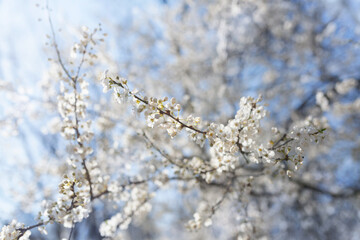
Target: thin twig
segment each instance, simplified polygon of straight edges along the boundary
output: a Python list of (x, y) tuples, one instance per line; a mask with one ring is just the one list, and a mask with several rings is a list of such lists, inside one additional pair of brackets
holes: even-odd
[[(196, 128), (192, 126), (190, 126), (182, 122), (179, 118), (172, 115), (170, 111), (171, 110), (165, 109), (167, 110), (163, 110), (157, 107), (156, 108), (160, 114), (162, 114), (166, 115), (171, 118), (175, 121), (179, 123), (183, 128), (187, 128), (199, 133), (202, 134), (206, 135), (208, 133), (205, 131), (203, 131)], [(149, 105), (149, 103), (148, 101), (143, 99), (130, 91), (129, 90), (129, 94), (133, 96), (136, 99), (147, 105)], [(110, 80), (110, 83), (114, 84), (121, 87), (121, 88), (125, 89), (125, 88), (122, 84), (117, 82), (113, 80)]]
[(71, 240), (71, 237), (73, 233), (75, 227), (75, 223), (73, 223), (72, 227), (69, 234), (68, 240)]
[[(146, 134), (144, 131), (143, 134), (144, 137), (151, 146), (152, 147), (162, 156), (171, 163), (180, 168), (182, 168), (186, 169), (190, 171), (193, 171), (193, 169), (189, 168), (187, 165), (179, 163), (178, 162), (173, 160), (170, 156), (163, 151), (157, 146), (151, 140)], [(217, 170), (217, 168), (210, 168), (212, 169), (204, 170), (199, 171), (199, 173), (203, 173), (212, 172)]]

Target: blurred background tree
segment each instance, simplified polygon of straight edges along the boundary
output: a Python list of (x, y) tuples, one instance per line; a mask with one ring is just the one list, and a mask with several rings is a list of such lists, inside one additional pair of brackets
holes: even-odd
[[(68, 238), (71, 230), (71, 239), (102, 239), (99, 230), (102, 222), (125, 209), (131, 202), (125, 194), (134, 195), (144, 192), (147, 205), (146, 209), (136, 205), (125, 216), (125, 221), (132, 220), (126, 230), (117, 229), (113, 239), (353, 239), (359, 236), (360, 149), (359, 16), (360, 4), (354, 0), (291, 1), (279, 0), (237, 0), (206, 1), (176, 0), (168, 1), (101, 2), (85, 1), (77, 3), (50, 0), (50, 9), (43, 3), (30, 7), (34, 20), (43, 15), (36, 28), (48, 33), (37, 44), (46, 38), (46, 58), (43, 54), (27, 56), (28, 48), (18, 50), (18, 45), (31, 47), (21, 34), (26, 34), (10, 28), (8, 36), (17, 35), (21, 42), (3, 38), (1, 48), (0, 89), (3, 100), (0, 106), (1, 131), (6, 137), (1, 137), (1, 190), (1, 222), (7, 225), (13, 217), (29, 226), (36, 224), (35, 218), (43, 200), (56, 200), (59, 195), (58, 185), (71, 169), (68, 160), (74, 150), (64, 138), (64, 120), (59, 103), (67, 90), (71, 92), (71, 80), (65, 70), (72, 76), (76, 76), (79, 95), (84, 93), (86, 120), (92, 120), (89, 132), (94, 135), (88, 145), (93, 150), (86, 157), (94, 190), (90, 216), (68, 229), (57, 223), (48, 227), (48, 235), (41, 235), (33, 229), (31, 239), (55, 239)], [(181, 116), (198, 116), (205, 121), (226, 125), (239, 109), (238, 103), (241, 97), (262, 95), (269, 114), (261, 123), (260, 139), (273, 139), (273, 132), (267, 130), (275, 126), (282, 137), (303, 121), (326, 122), (327, 136), (324, 143), (306, 148), (303, 166), (289, 177), (285, 174), (289, 167), (286, 161), (276, 163), (274, 167), (258, 163), (241, 164), (208, 182), (197, 171), (200, 165), (210, 164), (213, 158), (209, 143), (202, 148), (182, 133), (172, 138), (163, 130), (148, 127), (143, 116), (134, 114), (132, 104), (114, 102), (109, 94), (103, 94), (99, 78), (105, 69), (127, 79), (132, 89), (139, 89), (139, 94), (155, 97), (175, 97), (182, 107)], [(119, 189), (119, 195), (106, 194), (95, 197), (115, 184)], [(211, 220), (206, 221), (201, 214), (210, 210)], [(53, 19), (53, 34), (48, 23), (47, 14)], [(192, 229), (197, 220), (206, 227)], [(13, 9), (8, 1), (2, 1), (0, 5)], [(246, 163), (246, 156), (239, 156), (239, 162)], [(94, 26), (98, 31), (92, 36)], [(48, 58), (48, 64), (41, 61)]]

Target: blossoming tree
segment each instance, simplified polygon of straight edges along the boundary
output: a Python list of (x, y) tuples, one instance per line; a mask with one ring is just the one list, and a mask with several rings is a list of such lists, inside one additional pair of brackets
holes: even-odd
[[(79, 30), (80, 37), (68, 52), (64, 38), (58, 33), (49, 17), (51, 32), (47, 39), (51, 50), (50, 67), (40, 84), (42, 92), (33, 101), (37, 108), (23, 109), (29, 117), (23, 121), (42, 127), (36, 135), (47, 150), (43, 157), (30, 164), (30, 172), (34, 174), (28, 187), (16, 193), (24, 209), (39, 209), (37, 216), (29, 223), (9, 219), (0, 232), (0, 239), (28, 239), (32, 236), (48, 239), (151, 239), (259, 239), (350, 238), (359, 235), (359, 205), (359, 128), (360, 99), (358, 34), (352, 26), (359, 27), (350, 5), (331, 7), (324, 1), (198, 1), (185, 0), (170, 4), (165, 1), (159, 8), (163, 10), (159, 16), (139, 17), (132, 24), (106, 27), (115, 31), (105, 34), (101, 25), (91, 30), (85, 26)], [(27, 96), (26, 101), (34, 99), (26, 93), (19, 93), (11, 82), (1, 81), (0, 90), (17, 100), (13, 104), (24, 105), (18, 95)], [(2, 124), (21, 133), (20, 113), (11, 113), (0, 120)], [(111, 42), (116, 40), (121, 57), (115, 54)], [(357, 168), (350, 180), (342, 173)]]

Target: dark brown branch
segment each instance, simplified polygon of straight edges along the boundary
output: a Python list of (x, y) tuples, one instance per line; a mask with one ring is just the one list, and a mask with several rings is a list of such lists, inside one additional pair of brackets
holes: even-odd
[(322, 194), (330, 196), (334, 198), (348, 198), (353, 197), (360, 194), (360, 189), (346, 189), (340, 192), (334, 192), (329, 190), (312, 184), (300, 179), (296, 178), (289, 178), (290, 181), (305, 189), (309, 190)]
[(283, 134), (281, 138), (275, 142), (272, 148), (270, 149), (276, 149), (277, 145), (286, 138), (287, 134), (285, 134), (287, 133)]
[[(284, 134), (274, 145), (274, 146), (270, 148), (270, 150), (274, 150), (279, 148), (289, 143), (290, 142), (294, 141), (296, 139), (292, 138), (287, 139), (286, 138), (287, 134)], [(324, 129), (321, 129), (315, 132), (311, 133), (308, 134), (311, 136), (312, 136), (322, 133), (326, 130), (326, 128), (322, 128)], [(278, 145), (281, 141), (285, 140), (286, 139), (286, 141), (285, 141), (279, 145)]]
[(20, 233), (20, 235), (16, 238), (19, 239), (25, 234), (25, 232), (34, 228), (35, 228), (45, 225), (43, 222), (39, 222), (41, 223), (38, 223), (34, 225), (24, 228), (20, 228), (16, 230), (21, 232)]
[(99, 198), (104, 195), (108, 194), (111, 192), (108, 190), (104, 190), (104, 191), (100, 193), (93, 196), (93, 200)]

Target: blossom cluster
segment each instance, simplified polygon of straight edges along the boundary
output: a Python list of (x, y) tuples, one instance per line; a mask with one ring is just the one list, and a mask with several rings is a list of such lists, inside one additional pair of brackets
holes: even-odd
[(12, 222), (8, 225), (3, 226), (0, 233), (0, 239), (3, 240), (11, 240), (15, 239), (24, 240), (28, 240), (31, 234), (32, 233), (28, 230), (24, 233), (20, 230), (25, 228), (25, 225), (16, 221), (17, 220), (12, 220)]
[[(137, 91), (130, 91), (127, 80), (117, 76), (111, 77), (106, 70), (102, 77), (101, 81), (104, 87), (104, 92), (113, 89), (115, 98), (121, 102), (131, 97), (137, 112), (144, 113), (148, 126), (152, 128), (157, 127), (165, 129), (172, 138), (176, 136), (182, 129), (186, 129), (192, 139), (202, 147), (207, 139), (209, 141), (211, 156), (210, 167), (217, 171), (204, 171), (204, 165), (199, 162), (197, 170), (190, 166), (194, 172), (202, 173), (203, 178), (208, 182), (214, 179), (214, 175), (223, 172), (234, 170), (239, 163), (241, 158), (247, 163), (262, 163), (274, 165), (281, 161), (287, 161), (290, 168), (289, 172), (297, 169), (302, 163), (304, 148), (307, 144), (313, 142), (318, 143), (323, 137), (326, 127), (316, 125), (313, 120), (308, 120), (301, 124), (293, 126), (292, 130), (281, 137), (280, 131), (276, 128), (272, 129), (272, 139), (266, 141), (262, 138), (260, 133), (264, 131), (261, 126), (261, 120), (266, 117), (267, 112), (264, 107), (260, 103), (263, 98), (241, 97), (239, 104), (239, 109), (236, 114), (234, 119), (229, 120), (227, 124), (209, 123), (207, 124), (203, 123), (200, 117), (194, 117), (191, 115), (187, 117), (180, 117), (181, 106), (177, 102), (175, 98), (168, 99), (167, 97), (159, 99), (138, 96)], [(194, 163), (193, 159), (190, 163)]]
[(209, 140), (212, 147), (212, 166), (218, 169), (218, 171), (227, 171), (235, 168), (235, 164), (239, 162), (239, 153), (246, 159), (244, 160), (258, 163), (260, 158), (262, 158), (266, 161), (271, 161), (275, 155), (273, 151), (265, 148), (259, 140), (260, 125), (260, 121), (266, 116), (266, 112), (263, 106), (260, 105), (261, 97), (255, 99), (251, 97), (242, 97), (239, 104), (239, 109), (234, 119), (229, 120), (227, 125), (211, 123), (207, 132), (207, 137)]
[(83, 185), (86, 185), (86, 180), (81, 176), (77, 177), (74, 172), (71, 177), (65, 176), (63, 181), (59, 185), (59, 191), (60, 195), (56, 202), (47, 201), (43, 201), (42, 207), (43, 209), (39, 214), (37, 220), (45, 224), (50, 223), (57, 222), (62, 223), (64, 227), (71, 228), (73, 224), (80, 221), (88, 216), (91, 210), (89, 192), (87, 188), (83, 187)]
[[(329, 126), (326, 118), (315, 118), (309, 117), (304, 120), (296, 123), (292, 127), (291, 131), (287, 134), (283, 135), (282, 142), (272, 147), (275, 149), (277, 161), (285, 161), (286, 165), (286, 172), (288, 176), (291, 176), (293, 172), (297, 170), (303, 163), (304, 154), (306, 149), (312, 144), (318, 144), (323, 141), (326, 136)], [(274, 129), (275, 133), (279, 134), (277, 129)]]

